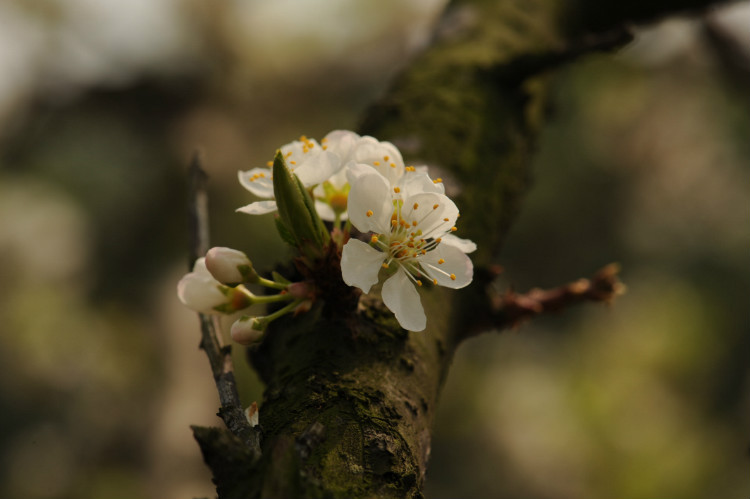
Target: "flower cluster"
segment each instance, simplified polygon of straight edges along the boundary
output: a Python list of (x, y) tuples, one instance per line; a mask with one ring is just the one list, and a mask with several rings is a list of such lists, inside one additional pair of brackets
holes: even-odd
[[(342, 281), (367, 293), (382, 280), (382, 299), (405, 330), (420, 331), (426, 328), (426, 319), (417, 288), (426, 285), (438, 285), (456, 289), (466, 286), (473, 280), (473, 266), (467, 254), (477, 249), (473, 242), (454, 236), (459, 210), (446, 195), (441, 179), (431, 179), (425, 167), (406, 166), (399, 151), (393, 144), (348, 131), (336, 130), (318, 142), (304, 137), (281, 147), (267, 167), (238, 172), (241, 185), (261, 199), (237, 210), (256, 215), (278, 211), (277, 225), (283, 238), (311, 260), (327, 245), (338, 244), (341, 248)], [(178, 284), (178, 294), (183, 303), (203, 313), (230, 313), (242, 310), (255, 303), (288, 301), (287, 305), (266, 317), (243, 317), (232, 326), (232, 337), (243, 344), (259, 340), (265, 326), (272, 320), (288, 312), (308, 309), (315, 295), (313, 282), (290, 283), (276, 274), (273, 281), (257, 276), (245, 254), (226, 248), (214, 248)], [(280, 291), (278, 295), (256, 297), (243, 286), (248, 283), (260, 284)], [(332, 222), (333, 232), (325, 225), (322, 221)]]

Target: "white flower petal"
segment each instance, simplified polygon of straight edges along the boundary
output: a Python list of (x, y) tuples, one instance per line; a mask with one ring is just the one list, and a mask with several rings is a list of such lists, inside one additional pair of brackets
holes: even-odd
[(354, 146), (360, 137), (357, 133), (345, 130), (334, 130), (326, 135), (326, 137), (320, 142), (327, 148), (326, 150), (337, 154), (341, 160), (343, 164), (350, 161)]
[(390, 222), (393, 210), (392, 205), (391, 187), (387, 180), (373, 169), (364, 165), (355, 165), (348, 175), (351, 187), (348, 198), (348, 215), (353, 225), (362, 232), (375, 232), (379, 234), (390, 232)]
[(404, 197), (408, 197), (420, 193), (427, 192), (444, 194), (444, 187), (443, 183), (437, 183), (433, 182), (426, 172), (407, 172), (400, 180), (398, 184)]
[(272, 198), (274, 193), (273, 188), (273, 183), (271, 177), (271, 169), (267, 168), (255, 168), (247, 171), (238, 171), (238, 178), (241, 185), (256, 196), (267, 198)]
[(273, 212), (277, 210), (277, 206), (276, 201), (258, 201), (239, 208), (235, 211), (254, 215), (258, 215), (265, 214)]
[[(335, 221), (335, 213), (333, 209), (327, 204), (319, 200), (314, 200), (315, 207), (318, 214), (322, 220), (331, 222)], [(341, 219), (346, 219), (345, 213), (343, 213)]]
[(307, 188), (320, 183), (328, 179), (341, 169), (343, 165), (339, 158), (336, 154), (319, 149), (306, 153), (301, 161), (293, 171)]
[(342, 276), (345, 283), (350, 286), (356, 286), (366, 293), (370, 290), (371, 286), (378, 282), (378, 274), (386, 257), (386, 254), (373, 248), (367, 244), (357, 239), (351, 239), (343, 246), (341, 262)]
[(215, 280), (207, 269), (205, 263), (205, 258), (199, 258), (194, 265), (193, 271), (185, 275), (179, 282), (177, 286), (177, 291), (178, 297), (183, 304), (196, 311), (207, 314), (217, 313), (213, 308), (221, 305), (228, 300), (220, 290), (221, 284)]
[(455, 204), (446, 195), (435, 193), (421, 193), (405, 198), (400, 217), (410, 224), (417, 222), (415, 229), (421, 230), (423, 238), (440, 237), (450, 230), (455, 223), (458, 216), (458, 210)]
[(405, 329), (412, 331), (421, 331), (425, 329), (426, 325), (426, 316), (422, 306), (419, 294), (415, 287), (403, 269), (399, 268), (397, 272), (384, 283), (382, 291), (382, 296), (384, 304), (394, 313), (400, 325)]
[(374, 138), (369, 136), (364, 136), (359, 139), (354, 146), (353, 157), (355, 162), (371, 165), (393, 185), (395, 185), (397, 181), (404, 173), (404, 165), (402, 157), (398, 149), (392, 144), (386, 141), (381, 142)]
[(464, 253), (468, 254), (474, 252), (477, 248), (477, 246), (472, 240), (460, 238), (452, 234), (447, 234), (442, 237), (442, 244), (447, 244), (455, 247), (459, 249)]
[[(455, 289), (459, 289), (468, 285), (473, 280), (473, 265), (469, 257), (460, 249), (454, 246), (441, 243), (434, 249), (419, 259), (421, 267), (430, 278), (437, 280), (439, 285)], [(443, 263), (439, 263), (442, 259)]]

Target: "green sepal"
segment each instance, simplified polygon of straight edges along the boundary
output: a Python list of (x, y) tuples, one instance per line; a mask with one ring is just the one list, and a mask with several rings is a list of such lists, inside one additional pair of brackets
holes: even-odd
[(283, 154), (279, 150), (276, 154), (273, 165), (273, 186), (279, 214), (279, 218), (284, 227), (288, 230), (288, 234), (281, 234), (283, 238), (288, 236), (301, 251), (308, 252), (310, 242), (315, 250), (322, 250), (324, 244), (328, 242), (329, 237), (325, 226), (315, 210), (313, 199), (299, 180), (287, 167)]
[(289, 284), (293, 281), (288, 280), (279, 273), (276, 271), (272, 271), (271, 274), (273, 278), (274, 281), (281, 284)]
[(278, 233), (283, 241), (292, 246), (297, 247), (298, 244), (294, 237), (292, 233), (281, 220), (281, 217), (275, 217), (274, 219)]

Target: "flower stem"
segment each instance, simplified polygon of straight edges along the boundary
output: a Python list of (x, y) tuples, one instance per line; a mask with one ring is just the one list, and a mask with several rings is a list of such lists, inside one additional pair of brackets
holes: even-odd
[(258, 277), (258, 279), (256, 283), (270, 288), (282, 290), (286, 289), (288, 284), (281, 283), (267, 279), (262, 277)]

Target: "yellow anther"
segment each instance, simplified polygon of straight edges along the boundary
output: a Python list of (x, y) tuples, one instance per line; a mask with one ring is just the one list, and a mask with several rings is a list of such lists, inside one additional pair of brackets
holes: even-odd
[(438, 238), (434, 241), (437, 243), (440, 243), (442, 240), (442, 238)]
[(324, 138), (320, 141), (323, 143), (324, 143), (328, 142), (328, 138)]
[(418, 209), (418, 205), (419, 207), (418, 203), (414, 203), (413, 208), (414, 210)]
[(291, 156), (292, 155), (292, 151), (289, 151), (288, 153), (283, 156), (286, 158), (287, 158)]
[(265, 178), (265, 173), (262, 172), (258, 174), (259, 177), (264, 178)]
[(392, 168), (396, 168), (396, 164), (392, 162), (390, 164), (391, 169)]
[(386, 269), (390, 267), (389, 266), (388, 263), (383, 262), (385, 263), (382, 264), (382, 267)]
[(445, 218), (442, 220), (446, 221), (449, 221), (449, 218)]
[(389, 155), (388, 157), (387, 155), (382, 158), (386, 161), (390, 160), (389, 159)]
[(435, 204), (434, 206), (433, 204), (433, 209), (437, 209), (439, 206), (439, 204)]
[(327, 145), (323, 145), (322, 148), (323, 150), (327, 150), (328, 148), (328, 146)]
[(398, 225), (398, 221), (394, 219), (392, 219), (391, 222), (392, 226), (394, 226)]
[(417, 221), (413, 221), (412, 224), (413, 227), (416, 227), (417, 225)]
[(437, 184), (438, 183), (442, 183), (442, 178), (437, 178), (439, 179), (433, 180), (433, 183)]
[(455, 227), (451, 227), (451, 232), (453, 232), (457, 231), (457, 227), (453, 226)]
[(396, 193), (400, 193), (400, 188), (398, 187), (394, 187), (394, 192)]
[(295, 165), (297, 164), (296, 161), (292, 160), (291, 162), (290, 160), (290, 164)]
[(267, 163), (266, 163), (268, 167), (272, 167), (273, 165), (273, 161), (267, 161)]
[(378, 241), (378, 236), (374, 235), (371, 238), (371, 242), (373, 243), (377, 243)]
[(450, 274), (451, 281), (452, 280), (456, 280), (456, 275), (454, 274)]
[(373, 215), (373, 211), (372, 210), (368, 210), (366, 213), (367, 218), (368, 217), (371, 217)]
[(444, 259), (442, 259), (442, 258), (438, 260), (438, 264), (443, 264), (445, 262)]
[(378, 161), (374, 161), (373, 164), (375, 166), (379, 166), (380, 164), (380, 162)]
[(425, 255), (426, 254), (426, 250), (424, 249), (422, 249), (421, 252), (422, 255)]
[(300, 136), (300, 141), (304, 142), (308, 140), (306, 136), (305, 135), (301, 135), (303, 136)]
[(417, 285), (421, 287), (423, 285), (421, 281), (420, 280), (416, 280)]
[(433, 284), (435, 285), (439, 284), (438, 283), (437, 279), (433, 279)]

